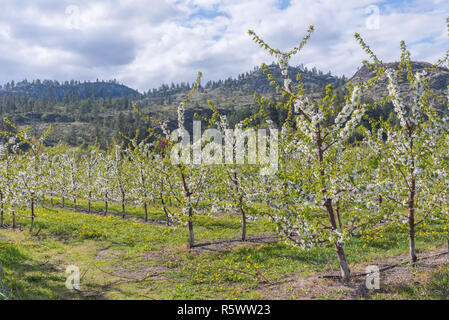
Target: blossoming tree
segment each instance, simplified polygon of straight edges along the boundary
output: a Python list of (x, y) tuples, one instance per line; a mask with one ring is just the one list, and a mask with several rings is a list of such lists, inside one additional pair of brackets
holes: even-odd
[[(342, 278), (346, 279), (350, 278), (350, 270), (344, 249), (344, 244), (351, 234), (364, 225), (374, 222), (377, 217), (373, 217), (365, 210), (356, 210), (350, 215), (343, 216), (340, 210), (342, 202), (351, 203), (355, 208), (366, 209), (367, 205), (361, 191), (365, 179), (364, 167), (352, 165), (357, 162), (357, 146), (348, 142), (360, 124), (367, 107), (361, 103), (361, 93), (369, 84), (348, 85), (350, 93), (342, 107), (336, 103), (336, 96), (332, 87), (328, 86), (323, 99), (312, 99), (307, 97), (299, 74), (297, 78), (298, 83), (297, 90), (293, 91), (293, 83), (289, 76), (289, 60), (303, 48), (313, 32), (313, 25), (299, 45), (288, 52), (273, 49), (252, 31), (248, 31), (255, 42), (275, 57), (280, 67), (283, 78), (282, 86), (266, 65), (261, 65), (271, 83), (288, 101), (278, 107), (288, 110), (288, 116), (283, 125), (280, 140), (280, 169), (274, 177), (266, 177), (266, 186), (265, 201), (271, 206), (267, 213), (276, 224), (279, 232), (289, 243), (307, 249), (326, 243), (334, 245), (337, 254)], [(326, 214), (322, 215), (322, 208)]]
[[(443, 216), (447, 216), (447, 209), (442, 204), (442, 200), (447, 198), (447, 194), (443, 191), (448, 184), (448, 167), (444, 165), (444, 160), (447, 156), (442, 153), (447, 143), (447, 133), (449, 129), (449, 118), (447, 114), (447, 101), (442, 103), (442, 99), (436, 98), (429, 88), (428, 76), (438, 65), (446, 61), (447, 57), (428, 70), (414, 71), (409, 53), (404, 42), (401, 42), (401, 60), (397, 70), (386, 67), (374, 54), (364, 42), (360, 35), (356, 34), (356, 38), (373, 60), (372, 68), (379, 73), (385, 73), (388, 83), (388, 99), (394, 107), (392, 117), (378, 121), (377, 128), (368, 133), (367, 140), (378, 160), (378, 166), (377, 184), (381, 186), (382, 202), (382, 210), (387, 220), (408, 224), (408, 231), (410, 259), (412, 263), (417, 262), (416, 247), (416, 228), (428, 220), (438, 220)], [(407, 78), (408, 88), (400, 85), (400, 78)]]
[(166, 157), (160, 160), (165, 162), (164, 167), (170, 176), (166, 176), (164, 181), (167, 183), (167, 190), (170, 198), (179, 205), (181, 210), (174, 212), (173, 219), (179, 223), (187, 225), (189, 234), (188, 239), (188, 248), (194, 248), (194, 218), (204, 210), (201, 206), (200, 200), (205, 199), (205, 194), (210, 184), (209, 166), (197, 161), (202, 159), (192, 159), (193, 149), (202, 146), (202, 138), (191, 143), (189, 134), (184, 125), (184, 116), (186, 104), (189, 102), (199, 85), (202, 76), (200, 72), (196, 81), (187, 97), (178, 105), (178, 129), (170, 135), (171, 143), (169, 150), (170, 157)]

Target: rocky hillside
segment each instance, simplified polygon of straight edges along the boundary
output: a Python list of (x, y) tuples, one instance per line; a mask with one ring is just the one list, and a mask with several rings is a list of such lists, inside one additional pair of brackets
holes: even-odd
[[(185, 83), (164, 85), (141, 94), (137, 91), (112, 81), (83, 82), (73, 81), (62, 83), (55, 81), (42, 81), (36, 80), (32, 82), (9, 83), (0, 88), (0, 116), (8, 118), (20, 126), (30, 126), (33, 134), (38, 135), (52, 123), (52, 133), (47, 142), (52, 145), (64, 141), (72, 145), (89, 144), (97, 140), (104, 144), (114, 138), (120, 141), (124, 138), (118, 132), (133, 136), (137, 128), (144, 134), (147, 130), (148, 123), (138, 116), (131, 106), (136, 102), (142, 110), (158, 118), (168, 120), (171, 129), (177, 126), (176, 106), (191, 88), (191, 84)], [(255, 92), (278, 101), (282, 98), (270, 84), (260, 68), (256, 68), (235, 78), (203, 83), (186, 109), (186, 125), (191, 124), (196, 112), (206, 117), (210, 112), (208, 105), (209, 99), (223, 113), (227, 115), (232, 126), (257, 111), (258, 107), (253, 95)], [(306, 92), (317, 97), (321, 95), (326, 85), (331, 84), (336, 90), (338, 102), (343, 100), (347, 79), (341, 78), (312, 69), (297, 66), (289, 68), (290, 78), (296, 79), (297, 72), (301, 74)], [(432, 91), (440, 96), (444, 94), (449, 83), (449, 71), (445, 68), (439, 68), (430, 75), (430, 84)], [(379, 100), (387, 95), (386, 86), (386, 79), (382, 79), (378, 85), (365, 94), (367, 100)], [(375, 74), (366, 67), (362, 67), (349, 81), (355, 83), (371, 79)], [(286, 116), (282, 111), (268, 105), (266, 110), (275, 122), (281, 123)], [(392, 108), (391, 103), (370, 112), (372, 116), (388, 116)], [(278, 67), (271, 64), (270, 68), (275, 78), (282, 84), (282, 77)], [(413, 67), (418, 71), (432, 66), (425, 62), (413, 62)], [(406, 82), (406, 78), (404, 74), (400, 84), (410, 91), (410, 87)], [(398, 63), (388, 63), (388, 67), (397, 68)]]
[[(448, 68), (440, 67), (429, 73), (429, 84), (432, 91), (436, 94), (443, 96), (447, 90), (449, 83), (449, 72)], [(387, 80), (384, 76), (373, 89), (369, 90), (366, 94), (369, 98), (376, 99), (387, 95)], [(349, 81), (355, 84), (355, 83), (364, 82), (374, 77), (375, 73), (367, 67), (363, 66)], [(412, 68), (416, 71), (421, 71), (432, 67), (431, 63), (423, 62), (412, 62)], [(411, 88), (408, 82), (405, 72), (399, 80), (399, 85), (407, 92), (411, 92)], [(387, 63), (386, 67), (394, 70), (398, 70), (399, 62)]]
[[(242, 104), (247, 105), (247, 98), (253, 101), (252, 95), (256, 92), (259, 94), (270, 95), (276, 94), (275, 87), (269, 84), (267, 77), (260, 68), (256, 67), (254, 70), (239, 75), (235, 78), (229, 78), (225, 80), (209, 81), (201, 86), (199, 91), (210, 99), (222, 104), (226, 104), (230, 97), (235, 98), (242, 101), (235, 101), (232, 105), (237, 107)], [(330, 71), (326, 74), (315, 69), (309, 70), (301, 66), (289, 67), (289, 77), (294, 80), (300, 72), (305, 89), (308, 93), (319, 92), (329, 84), (337, 87), (345, 83), (346, 79), (331, 75)], [(187, 93), (191, 88), (190, 84), (179, 84), (163, 85), (159, 88), (150, 90), (144, 94), (143, 98), (138, 101), (141, 106), (158, 105), (170, 105), (175, 104), (181, 100), (183, 95)], [(273, 63), (269, 68), (277, 81), (281, 84), (283, 83), (280, 68)]]

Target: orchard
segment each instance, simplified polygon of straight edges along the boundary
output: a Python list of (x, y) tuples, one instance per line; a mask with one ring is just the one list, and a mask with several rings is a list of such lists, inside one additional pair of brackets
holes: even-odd
[[(203, 244), (195, 238), (196, 223), (225, 214), (235, 214), (240, 224), (238, 242), (248, 242), (248, 226), (260, 220), (270, 226), (270, 233), (275, 234), (279, 242), (302, 252), (312, 251), (318, 248), (332, 248), (343, 280), (350, 280), (353, 248), (348, 251), (347, 244), (378, 230), (407, 229), (408, 243), (410, 264), (419, 261), (417, 242), (419, 227), (430, 224), (447, 226), (449, 217), (449, 96), (436, 96), (430, 88), (428, 80), (435, 68), (448, 65), (448, 55), (427, 71), (413, 71), (411, 55), (403, 42), (398, 69), (390, 69), (371, 50), (358, 33), (354, 36), (372, 61), (363, 61), (376, 75), (364, 83), (347, 83), (345, 101), (339, 102), (334, 88), (329, 85), (320, 97), (307, 95), (299, 73), (295, 82), (289, 76), (289, 61), (302, 50), (315, 31), (312, 25), (297, 47), (285, 52), (271, 47), (253, 31), (248, 31), (254, 42), (271, 55), (280, 67), (282, 78), (278, 80), (266, 64), (261, 64), (267, 79), (282, 97), (279, 103), (255, 94), (260, 111), (241, 122), (232, 130), (226, 117), (209, 101), (212, 116), (208, 118), (197, 115), (198, 120), (207, 126), (204, 133), (193, 135), (185, 128), (185, 112), (201, 81), (200, 73), (191, 91), (178, 106), (177, 130), (169, 132), (165, 121), (148, 116), (135, 105), (135, 112), (154, 125), (147, 132), (147, 138), (127, 137), (128, 145), (111, 143), (106, 150), (96, 145), (73, 148), (62, 145), (55, 147), (45, 147), (47, 132), (41, 137), (34, 137), (7, 120), (13, 130), (1, 132), (4, 141), (0, 149), (0, 227), (17, 230), (27, 226), (27, 232), (34, 234), (46, 226), (41, 220), (47, 208), (68, 208), (99, 217), (114, 213), (125, 222), (137, 210), (144, 210), (138, 224), (156, 223), (171, 233), (189, 231), (185, 241), (191, 250)], [(282, 123), (274, 122), (266, 111), (266, 105), (273, 105), (289, 115)], [(393, 108), (387, 118), (371, 118), (369, 111), (390, 102)], [(384, 86), (388, 94), (375, 101), (366, 100), (364, 95), (375, 86)], [(439, 229), (435, 235), (439, 240), (448, 238), (447, 228)], [(154, 210), (162, 214), (162, 219), (150, 219)], [(405, 77), (407, 89), (398, 82)], [(119, 210), (111, 211), (112, 206), (118, 206)]]

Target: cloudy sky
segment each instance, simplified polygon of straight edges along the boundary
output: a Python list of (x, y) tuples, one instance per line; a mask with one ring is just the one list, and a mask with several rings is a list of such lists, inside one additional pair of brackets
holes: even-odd
[(399, 42), (404, 39), (409, 45), (414, 59), (432, 62), (443, 56), (449, 45), (446, 27), (446, 18), (449, 14), (449, 0), (393, 1), (348, 0), (175, 0), (17, 0), (2, 2), (0, 13), (0, 84), (12, 80), (34, 79), (75, 80), (115, 79), (141, 91), (171, 82), (193, 81), (198, 71), (204, 72), (204, 80), (234, 77), (272, 59), (253, 43), (246, 31), (251, 28), (275, 48), (287, 49), (297, 44), (311, 23), (317, 29), (307, 47), (291, 63), (313, 67), (339, 75), (351, 76), (366, 57), (352, 36), (358, 31), (383, 61), (392, 61), (399, 57)]

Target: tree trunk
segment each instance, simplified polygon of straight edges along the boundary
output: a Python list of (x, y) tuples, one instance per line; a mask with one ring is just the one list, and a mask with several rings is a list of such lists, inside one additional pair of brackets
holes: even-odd
[(12, 213), (13, 221), (13, 229), (16, 229), (16, 221), (15, 216), (15, 212), (13, 209)]
[(31, 204), (31, 220), (30, 229), (30, 233), (32, 233), (34, 226), (34, 221), (35, 217), (34, 212), (34, 195), (32, 195)]
[[(346, 258), (343, 245), (336, 243), (335, 246), (338, 259), (340, 267), (341, 275), (343, 280), (348, 280), (350, 277), (350, 269), (348, 264)], [(328, 199), (325, 204), (328, 213), (328, 217), (331, 225), (332, 230), (336, 230), (337, 228), (335, 217), (333, 210), (332, 200)]]
[(163, 196), (162, 192), (161, 194), (160, 192), (161, 205), (162, 203), (163, 208), (166, 218), (166, 225), (169, 226), (170, 226), (170, 221), (167, 209), (166, 210), (165, 202)]
[(246, 231), (247, 227), (246, 220), (246, 215), (245, 211), (241, 208), (240, 208), (242, 216), (242, 241), (245, 242), (246, 240)]
[(415, 236), (414, 227), (409, 225), (409, 241), (410, 259), (411, 263), (415, 263), (417, 260), (415, 245)]
[(62, 206), (64, 209), (65, 205), (65, 199), (66, 198), (62, 197)]
[[(416, 186), (416, 182), (414, 174), (415, 174), (415, 159), (413, 158), (411, 163), (410, 172), (411, 179), (409, 189), (408, 206), (409, 212), (408, 216), (409, 232), (409, 241), (410, 257), (411, 263), (415, 263), (417, 260), (415, 245), (415, 206)], [(409, 139), (410, 143), (409, 148), (410, 153), (413, 155), (414, 145), (413, 133), (411, 128), (409, 128)]]
[(91, 213), (91, 201), (92, 193), (90, 190), (89, 194), (88, 205), (88, 213)]
[[(242, 217), (242, 241), (245, 242), (246, 240), (246, 214), (243, 208), (243, 198), (242, 194), (239, 198), (239, 206)], [(240, 190), (238, 181), (237, 172), (234, 172), (234, 183), (236, 190), (236, 191), (238, 194)]]
[[(194, 247), (194, 240), (193, 219), (193, 208), (190, 204), (188, 214), (189, 218), (188, 225), (189, 230), (188, 245), (189, 249)], [(181, 176), (183, 184), (183, 188), (185, 193), (185, 197), (191, 200), (191, 195), (192, 195), (187, 185), (185, 177), (183, 172), (181, 169)], [(170, 203), (171, 201), (171, 197), (170, 199)]]
[(342, 230), (342, 225), (340, 211), (340, 207), (338, 203), (337, 202), (336, 211), (337, 217), (340, 230), (341, 228)]
[(416, 183), (414, 179), (412, 179), (411, 184), (411, 189), (409, 193), (409, 199), (408, 203), (409, 209), (408, 224), (409, 222), (409, 238), (410, 258), (411, 262), (414, 263), (417, 261), (416, 251), (415, 246), (415, 197)]
[(121, 203), (122, 207), (122, 217), (124, 220), (126, 216), (125, 209), (125, 194), (122, 190), (122, 199)]
[(3, 198), (3, 194), (4, 193), (0, 192), (0, 199), (1, 203), (0, 214), (0, 227), (3, 227), (4, 223), (4, 209)]
[[(327, 211), (330, 224), (332, 231), (338, 230), (334, 213), (332, 199), (328, 198), (327, 191), (324, 180), (325, 172), (323, 166), (324, 157), (323, 146), (323, 142), (321, 134), (321, 128), (319, 123), (316, 127), (317, 156), (320, 168), (320, 174), (322, 186), (321, 192), (322, 196), (325, 201), (324, 207)], [(343, 246), (337, 242), (335, 245), (338, 259), (340, 267), (341, 275), (343, 280), (348, 280), (350, 277), (350, 269), (346, 259)]]
[(74, 204), (74, 208), (76, 211), (77, 206), (77, 202), (75, 201), (77, 201), (75, 197), (73, 200)]
[(342, 278), (346, 281), (347, 280), (350, 278), (350, 269), (348, 264), (346, 258), (344, 251), (343, 246), (336, 244), (335, 246), (340, 266), (340, 270)]
[(147, 201), (145, 200), (144, 204), (145, 218), (145, 222), (148, 222), (148, 214)]
[(170, 226), (171, 224), (170, 218), (167, 210), (164, 204), (163, 208), (166, 218), (166, 226)]
[(193, 218), (193, 209), (191, 208), (189, 208), (189, 220), (188, 224), (189, 234), (188, 241), (188, 245), (190, 249), (194, 247), (194, 234), (192, 218)]
[(105, 208), (104, 215), (107, 216), (108, 210), (108, 201), (105, 201)]

